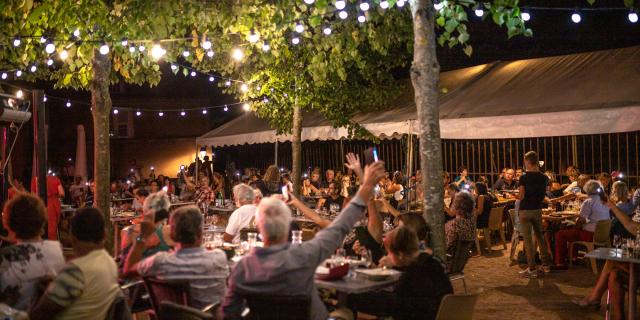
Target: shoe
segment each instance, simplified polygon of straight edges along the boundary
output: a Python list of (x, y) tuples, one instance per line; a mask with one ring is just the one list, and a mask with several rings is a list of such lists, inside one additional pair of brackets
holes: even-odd
[(540, 269), (538, 269), (540, 273), (542, 273), (547, 274), (551, 272), (551, 267), (548, 265), (543, 265), (538, 268)]
[(518, 273), (523, 277), (531, 279), (535, 279), (538, 278), (538, 274), (537, 270), (532, 270), (529, 268), (527, 268), (523, 270)]
[(592, 307), (597, 311), (600, 310), (601, 306), (601, 302), (600, 301), (594, 302), (588, 302), (587, 297), (581, 298), (574, 297), (571, 300), (574, 304), (579, 306), (583, 308), (587, 308)]

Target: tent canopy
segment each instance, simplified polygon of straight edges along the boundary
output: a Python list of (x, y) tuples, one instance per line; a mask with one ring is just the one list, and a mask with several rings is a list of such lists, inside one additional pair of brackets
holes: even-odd
[[(575, 135), (634, 131), (640, 128), (640, 46), (626, 48), (507, 62), (496, 62), (442, 73), (440, 77), (440, 127), (442, 139), (457, 139), (512, 138)], [(406, 92), (393, 101), (384, 110), (357, 114), (353, 117), (353, 121), (362, 125), (376, 136), (386, 138), (409, 133), (418, 134), (416, 109), (413, 90), (409, 83)], [(290, 136), (276, 136), (266, 120), (259, 119), (252, 113), (247, 113), (197, 138), (197, 144), (216, 146), (259, 143), (290, 140)], [(347, 136), (346, 128), (333, 128), (320, 113), (313, 111), (304, 113), (302, 140), (336, 140)]]

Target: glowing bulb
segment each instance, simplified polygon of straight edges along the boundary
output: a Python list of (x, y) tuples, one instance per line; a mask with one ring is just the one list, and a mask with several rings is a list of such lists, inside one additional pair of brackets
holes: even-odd
[(69, 101), (66, 102), (66, 107), (69, 108), (71, 107), (71, 102)]
[(193, 77), (195, 77), (197, 75), (195, 71), (191, 71), (190, 75)]
[(388, 1), (384, 0), (380, 2), (380, 6), (382, 9), (386, 9), (389, 8), (389, 4)]
[(8, 76), (7, 73), (3, 72), (0, 77), (4, 80), (5, 78), (6, 80)]
[(37, 67), (36, 65), (32, 65), (30, 68), (30, 70), (32, 73), (37, 71)]
[(184, 50), (182, 54), (185, 58), (190, 56), (190, 52), (188, 50)]
[(20, 46), (21, 42), (21, 39), (19, 37), (15, 37), (17, 38), (14, 38), (13, 42), (13, 46), (16, 47)]
[(243, 59), (244, 58), (244, 54), (242, 50), (238, 48), (235, 48), (232, 53), (232, 58), (237, 61), (239, 61)]
[(576, 22), (576, 24), (581, 22), (581, 18), (580, 14), (576, 12), (571, 15), (571, 19), (575, 24)]
[(240, 87), (240, 89), (241, 91), (246, 93), (249, 89), (247, 85), (244, 82)]
[(362, 11), (368, 11), (370, 7), (369, 3), (367, 2), (363, 2), (359, 4), (361, 5), (359, 6)]
[(295, 45), (299, 44), (300, 40), (298, 37), (293, 37), (292, 39), (292, 43)]
[(119, 112), (119, 110), (118, 109), (114, 109), (113, 112), (113, 114), (117, 115)]
[(142, 115), (141, 111), (136, 111), (136, 116), (138, 116), (138, 117)]
[(62, 50), (59, 54), (60, 59), (62, 60), (66, 60), (68, 57), (68, 52), (66, 50)]
[(166, 52), (159, 44), (154, 44), (151, 50), (151, 54), (153, 58), (153, 59), (157, 60), (161, 58)]
[(226, 104), (223, 109), (223, 111), (227, 112), (228, 111), (228, 107)]
[(360, 23), (362, 23), (366, 22), (366, 17), (363, 15), (359, 15), (357, 19)]
[(45, 96), (43, 96), (43, 102), (47, 102), (47, 97)]
[(439, 2), (434, 4), (434, 8), (438, 11), (442, 9), (444, 5), (443, 2)]
[(207, 56), (210, 58), (214, 56), (214, 51), (210, 50), (207, 52)]
[(522, 12), (521, 15), (522, 20), (525, 21), (529, 21), (531, 18), (530, 13), (526, 12)]
[(270, 46), (268, 42), (269, 41), (264, 41), (262, 46), (262, 50), (266, 52), (268, 52), (270, 50)]
[(206, 115), (207, 114), (207, 110), (205, 109), (204, 109), (201, 111), (203, 112), (201, 113)]
[(21, 77), (22, 73), (22, 71), (21, 70), (17, 70), (15, 74), (16, 77)]
[(210, 82), (214, 82), (215, 78), (212, 76), (210, 76), (209, 79)]
[(269, 101), (267, 97), (266, 96), (263, 100), (264, 103), (268, 103)]
[(146, 48), (144, 45), (140, 45), (138, 48), (138, 49), (140, 52), (144, 52)]
[(123, 38), (121, 41), (121, 44), (123, 47), (128, 45), (128, 40), (127, 38)]
[(336, 9), (341, 10), (345, 8), (346, 6), (346, 4), (344, 0), (337, 0), (334, 5)]
[(255, 33), (255, 32), (252, 28), (248, 37), (249, 42), (254, 43), (256, 43), (259, 39), (260, 38), (259, 34)]
[(44, 43), (48, 41), (47, 40), (44, 36), (41, 36), (40, 41), (40, 43)]
[(244, 103), (242, 107), (244, 111), (249, 111), (250, 109), (250, 105), (248, 103)]
[(295, 31), (298, 33), (302, 33), (303, 32), (305, 28), (303, 24), (297, 23), (295, 27)]
[(639, 19), (638, 18), (638, 14), (634, 12), (631, 12), (628, 14), (628, 18), (631, 23), (637, 23)]
[(399, 0), (396, 4), (397, 6), (401, 8), (402, 7), (405, 5), (405, 1), (403, 0)]
[(48, 59), (47, 61), (47, 65), (50, 66), (54, 64), (54, 61), (52, 59)]
[(164, 114), (163, 112), (159, 112), (158, 114), (161, 118), (162, 116), (163, 118)]
[(136, 49), (134, 46), (130, 46), (132, 47), (129, 47), (129, 52), (131, 53), (135, 53)]
[(202, 48), (206, 50), (209, 50), (212, 46), (212, 44), (209, 40), (205, 40), (202, 44)]
[(483, 9), (479, 8), (478, 8), (474, 10), (475, 15), (478, 17), (482, 17), (484, 14), (484, 13)]
[(22, 90), (18, 90), (16, 93), (16, 97), (21, 99), (22, 97), (23, 99), (23, 92)]
[(225, 86), (229, 87), (231, 85), (231, 81), (230, 80), (226, 80), (225, 82)]
[(178, 69), (179, 68), (175, 65), (173, 64), (172, 63), (170, 67), (172, 71), (173, 69), (174, 71)]
[(345, 19), (349, 16), (348, 15), (347, 11), (340, 11), (338, 15), (339, 15), (340, 18), (344, 20)]
[(79, 29), (75, 29), (73, 32), (73, 36), (77, 38), (80, 37), (80, 31)]
[(332, 32), (332, 31), (330, 27), (326, 27), (323, 29), (323, 33), (326, 35), (330, 35)]
[(182, 116), (186, 116), (186, 112), (185, 111), (181, 111), (180, 115)]
[(103, 55), (107, 55), (109, 52), (109, 48), (107, 44), (103, 44), (99, 49), (99, 52)]
[(49, 42), (45, 47), (45, 52), (48, 54), (52, 54), (55, 50), (55, 45), (53, 43)]
[(307, 4), (312, 4), (316, 1), (314, 0), (305, 0), (303, 1)]

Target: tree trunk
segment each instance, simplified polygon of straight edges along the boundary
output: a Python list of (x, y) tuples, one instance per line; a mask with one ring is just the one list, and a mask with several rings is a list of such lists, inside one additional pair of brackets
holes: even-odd
[(302, 112), (299, 106), (296, 104), (293, 109), (292, 140), (292, 170), (291, 174), (292, 182), (294, 186), (294, 193), (297, 197), (300, 193), (302, 185), (301, 174), (301, 159), (301, 142), (302, 120)]
[(111, 67), (111, 62), (108, 56), (100, 54), (96, 48), (92, 61), (93, 77), (90, 84), (91, 96), (91, 104), (93, 120), (94, 136), (94, 180), (96, 185), (94, 199), (94, 207), (99, 208), (104, 214), (106, 225), (107, 238), (106, 247), (109, 248), (113, 246), (113, 227), (109, 220), (110, 214), (110, 114), (112, 103), (109, 93), (109, 78)]
[(411, 69), (411, 78), (414, 89), (419, 127), (420, 157), (424, 191), (424, 217), (431, 230), (430, 244), (436, 256), (445, 259), (443, 196), (442, 156), (439, 123), (438, 87), (440, 67), (437, 60), (436, 51), (435, 16), (435, 10), (431, 0), (411, 0), (411, 5), (414, 29), (414, 57)]

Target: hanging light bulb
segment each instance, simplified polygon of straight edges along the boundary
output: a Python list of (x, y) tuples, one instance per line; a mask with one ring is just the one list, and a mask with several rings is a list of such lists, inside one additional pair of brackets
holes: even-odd
[(194, 77), (198, 74), (194, 71), (191, 71), (190, 75), (193, 77)]
[(62, 49), (64, 50), (60, 51), (59, 56), (61, 60), (66, 60), (68, 58), (68, 54), (67, 50)]
[(23, 97), (23, 92), (22, 90), (18, 90), (16, 93), (16, 97), (20, 99), (24, 98)]
[(55, 63), (54, 62), (52, 59), (48, 59), (47, 61), (47, 65), (50, 66), (51, 66)]
[(292, 44), (296, 45), (299, 44), (300, 40), (298, 37), (293, 37), (292, 40)]
[(223, 111), (226, 112), (228, 111), (228, 106), (226, 105), (224, 105)]
[(128, 40), (127, 38), (123, 38), (121, 41), (121, 45), (124, 47), (126, 47), (128, 44)]
[(214, 51), (210, 50), (207, 52), (207, 56), (210, 58), (214, 56)]
[(249, 89), (247, 85), (248, 84), (242, 83), (240, 87), (241, 92), (242, 92), (246, 93)]
[(242, 107), (244, 111), (249, 111), (250, 109), (250, 105), (248, 103), (244, 103)]
[(638, 14), (634, 11), (633, 10), (629, 12), (628, 16), (628, 20), (632, 23), (637, 23), (639, 19), (638, 16)]
[(522, 12), (521, 15), (522, 20), (525, 21), (525, 22), (530, 20), (531, 18), (531, 17), (530, 13), (525, 11), (526, 12)]
[(165, 51), (160, 45), (160, 44), (155, 43), (157, 44), (154, 44), (151, 50), (151, 54), (153, 59), (158, 60), (166, 53), (166, 49)]
[(203, 109), (202, 112), (202, 114), (206, 115), (207, 113), (207, 109)]
[(343, 18), (343, 20), (348, 18), (348, 14), (347, 11), (340, 11), (338, 15), (342, 20)]
[(244, 58), (244, 54), (242, 50), (239, 48), (235, 48), (232, 52), (232, 58), (237, 61), (239, 61), (243, 59)]
[(185, 111), (181, 111), (180, 114), (180, 115), (184, 117), (185, 115), (186, 117), (186, 112)]
[(438, 3), (434, 3), (434, 7), (437, 11), (441, 10), (444, 6), (444, 3), (442, 2), (436, 2)]
[(33, 73), (37, 71), (37, 66), (35, 65), (33, 65), (30, 67), (30, 71)]
[(176, 65), (172, 64), (171, 63), (170, 69), (174, 71), (178, 69), (178, 67)]
[(20, 46), (21, 42), (21, 38), (19, 37), (15, 37), (13, 41), (13, 46), (16, 47)]
[(120, 112), (119, 111), (118, 109), (114, 109), (113, 112), (114, 115), (116, 115)]
[(267, 97), (264, 97), (263, 99), (263, 103), (268, 103), (269, 101)]
[(482, 17), (484, 14), (484, 10), (482, 8), (478, 7), (476, 7), (476, 10), (475, 8), (474, 12), (477, 17)]
[(360, 23), (362, 23), (366, 22), (366, 17), (364, 15), (360, 14), (357, 19)]
[(141, 44), (138, 48), (138, 49), (140, 52), (144, 52), (146, 48), (145, 46)]
[(80, 31), (79, 29), (75, 29), (73, 32), (73, 36), (77, 38), (81, 37), (80, 36)]
[(0, 76), (0, 78), (4, 80), (5, 78), (6, 80), (8, 76), (6, 72), (3, 72)]
[(66, 107), (69, 108), (71, 107), (71, 102), (69, 101), (66, 102)]
[(110, 50), (109, 51), (109, 46), (105, 43), (104, 42), (100, 48), (99, 47), (99, 51), (102, 55), (106, 55), (108, 54)]
[(164, 114), (161, 110), (158, 114), (159, 117), (163, 117), (164, 115)]
[(337, 0), (334, 5), (337, 10), (341, 10), (345, 8), (346, 6), (346, 4), (344, 0)]
[(384, 0), (380, 2), (380, 6), (382, 9), (386, 9), (389, 8), (389, 4), (388, 1)]
[(215, 80), (216, 79), (212, 76), (210, 76), (209, 79), (210, 82), (214, 82)]
[(225, 86), (228, 87), (232, 86), (231, 85), (231, 81), (230, 80), (226, 80), (225, 82)]
[(206, 50), (209, 50), (212, 46), (212, 45), (211, 41), (207, 40), (205, 40), (202, 44), (202, 48)]
[(368, 11), (370, 8), (370, 6), (368, 2), (364, 1), (362, 2), (361, 2), (359, 6), (362, 11)]
[(250, 43), (256, 43), (259, 39), (260, 38), (259, 34), (256, 33), (254, 29), (251, 29), (249, 34), (248, 39)]
[(46, 96), (47, 95), (43, 96), (43, 102), (47, 102), (47, 97)]
[(316, 1), (314, 0), (305, 0), (303, 1), (307, 4), (312, 4)]
[(403, 0), (398, 0), (398, 3), (397, 1), (396, 5), (401, 8), (402, 7), (405, 5), (405, 1)]
[(270, 50), (270, 46), (268, 41), (264, 40), (266, 41), (263, 42), (262, 49), (264, 52), (268, 52)]
[(295, 30), (297, 33), (301, 33), (303, 32), (305, 28), (303, 24), (299, 23), (298, 22), (295, 26)]
[(182, 54), (185, 58), (190, 56), (190, 52), (188, 50), (184, 50)]
[(46, 43), (47, 41), (46, 37), (42, 36), (40, 38), (40, 43)]
[(129, 48), (129, 52), (131, 53), (135, 53), (136, 49), (134, 46), (130, 46)]
[(22, 73), (22, 72), (21, 70), (17, 70), (15, 73), (16, 78), (17, 77), (21, 77)]
[(323, 33), (326, 35), (330, 35), (332, 32), (331, 28), (328, 26), (323, 29)]
[(53, 54), (51, 53), (55, 52), (55, 45), (51, 42), (49, 42), (45, 47), (45, 52), (48, 54)]
[(136, 116), (138, 117), (142, 115), (141, 111), (136, 111)]
[(581, 16), (578, 12), (574, 12), (571, 16), (571, 20), (575, 23), (576, 23), (576, 24), (581, 22)]

